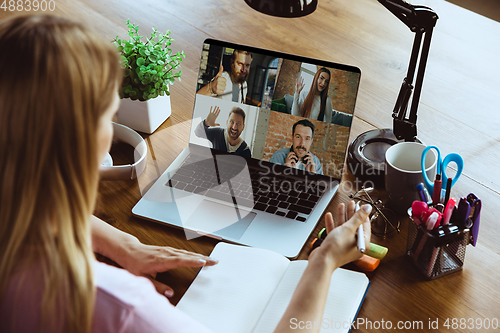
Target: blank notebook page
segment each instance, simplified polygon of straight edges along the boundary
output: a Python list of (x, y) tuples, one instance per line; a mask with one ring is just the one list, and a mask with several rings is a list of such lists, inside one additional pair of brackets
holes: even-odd
[(221, 242), (214, 249), (210, 256), (219, 260), (218, 264), (212, 267), (204, 267), (179, 303), (177, 307), (215, 332), (221, 333), (226, 332), (252, 332), (266, 305), (288, 265), (290, 261), (281, 255), (271, 251), (254, 248), (250, 252), (246, 247), (226, 244)]
[[(351, 324), (356, 314), (368, 286), (368, 279), (365, 274), (338, 268), (333, 272), (324, 311), (322, 322), (316, 323), (321, 328), (320, 332), (348, 332)], [(289, 266), (283, 277), (281, 282), (263, 314), (257, 327), (254, 332), (264, 333), (267, 332), (273, 332), (284, 313), (293, 295), (293, 293), (307, 265), (307, 261), (292, 261)]]

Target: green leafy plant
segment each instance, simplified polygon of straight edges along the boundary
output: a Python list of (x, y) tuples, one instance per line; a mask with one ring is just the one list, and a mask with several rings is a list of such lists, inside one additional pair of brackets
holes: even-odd
[(138, 32), (140, 26), (132, 24), (127, 19), (129, 41), (120, 39), (118, 35), (112, 42), (114, 43), (122, 57), (122, 64), (125, 70), (125, 76), (120, 91), (120, 97), (143, 101), (154, 98), (158, 96), (170, 95), (168, 86), (174, 83), (175, 78), (181, 81), (181, 75), (180, 64), (185, 56), (183, 51), (172, 54), (171, 43), (175, 40), (170, 37), (170, 30), (164, 34), (160, 33), (154, 27), (150, 38), (143, 41), (144, 36), (140, 36)]

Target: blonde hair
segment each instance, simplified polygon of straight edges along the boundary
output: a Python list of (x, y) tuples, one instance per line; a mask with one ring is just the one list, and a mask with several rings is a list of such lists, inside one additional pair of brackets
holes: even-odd
[(40, 328), (53, 331), (86, 332), (91, 331), (95, 292), (92, 273), (93, 252), (91, 247), (90, 220), (96, 198), (98, 181), (97, 130), (100, 117), (110, 106), (122, 75), (117, 52), (111, 44), (84, 26), (56, 16), (18, 16), (0, 22), (0, 176), (0, 301), (14, 270), (40, 264), (43, 274), (41, 284), (44, 288), (43, 292)]

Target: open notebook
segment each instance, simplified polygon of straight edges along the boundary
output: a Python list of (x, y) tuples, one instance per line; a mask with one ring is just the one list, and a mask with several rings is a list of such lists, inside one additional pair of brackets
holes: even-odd
[[(267, 250), (228, 244), (220, 241), (214, 249), (210, 256), (219, 260), (219, 264), (203, 268), (178, 304), (177, 307), (215, 332), (241, 332), (273, 332), (285, 311), (308, 262), (304, 260), (292, 261), (277, 253)], [(316, 324), (321, 327), (321, 332), (348, 332), (362, 303), (370, 283), (365, 274), (339, 268), (333, 272), (322, 321)], [(291, 328), (298, 328), (301, 323), (290, 321)]]

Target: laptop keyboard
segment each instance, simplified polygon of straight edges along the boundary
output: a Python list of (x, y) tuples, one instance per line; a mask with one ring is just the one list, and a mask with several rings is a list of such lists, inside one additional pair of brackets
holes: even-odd
[(215, 165), (219, 159), (214, 163), (215, 159), (201, 159), (195, 155), (190, 155), (183, 164), (170, 179), (166, 185), (178, 189), (216, 199), (236, 205), (262, 211), (302, 222), (305, 222), (307, 218), (327, 188), (324, 184), (319, 184), (309, 181), (298, 180), (284, 175), (266, 175), (263, 169), (244, 168), (227, 163), (220, 163)]

